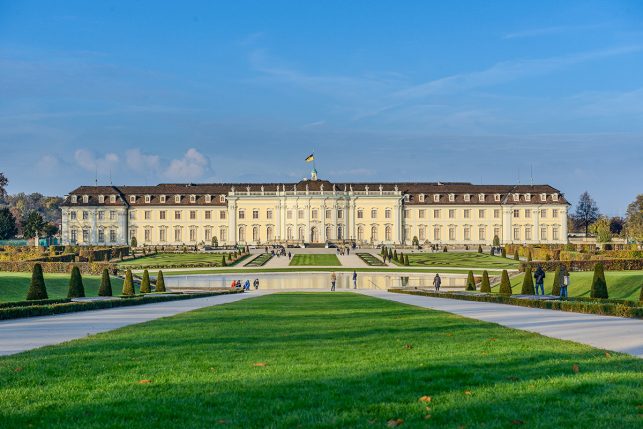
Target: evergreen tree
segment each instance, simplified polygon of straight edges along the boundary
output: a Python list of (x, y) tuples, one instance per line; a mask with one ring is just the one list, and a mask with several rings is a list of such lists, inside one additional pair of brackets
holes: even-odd
[(398, 255), (396, 250), (394, 250), (393, 255), (393, 259), (397, 262), (399, 262)]
[(405, 255), (404, 264), (406, 266), (410, 266), (409, 258), (408, 255)]
[(528, 262), (532, 262), (532, 254), (531, 249), (528, 249), (527, 252), (528, 252), (527, 255), (527, 260)]
[(105, 268), (102, 273), (101, 282), (100, 287), (98, 292), (98, 296), (111, 296), (113, 295), (110, 276), (107, 268)]
[(500, 246), (500, 240), (498, 236), (499, 235), (494, 235), (493, 242), (493, 246), (496, 247)]
[(48, 296), (42, 270), (41, 264), (37, 263), (33, 267), (32, 276), (30, 286), (27, 295), (26, 300), (37, 300), (48, 299)]
[(512, 290), (510, 281), (507, 270), (503, 270), (502, 273), (501, 277), (501, 281), (499, 291), (500, 294), (510, 295), (512, 294)]
[(561, 281), (560, 277), (561, 273), (561, 267), (557, 266), (553, 277), (551, 295), (558, 296), (560, 296), (560, 283)]
[(514, 260), (519, 261), (519, 256), (517, 248), (514, 252), (514, 257), (513, 255)]
[(501, 251), (501, 256), (504, 258), (508, 257), (507, 256), (506, 251), (507, 250), (503, 247)]
[(17, 233), (16, 219), (15, 218), (9, 209), (10, 208), (0, 208), (0, 240), (9, 239), (13, 238)]
[(446, 253), (448, 252), (448, 250), (447, 246), (444, 246), (443, 248), (443, 252)]
[(527, 266), (525, 270), (523, 282), (522, 287), (521, 294), (526, 295), (533, 295), (536, 293), (535, 292), (532, 273), (531, 268), (530, 266)]
[(478, 248), (478, 253), (483, 253), (483, 250), (481, 245), (479, 245)]
[(160, 269), (157, 276), (155, 292), (166, 292), (166, 288), (165, 286), (163, 273)]
[(125, 279), (123, 284), (122, 295), (128, 296), (132, 296), (135, 294), (135, 290), (134, 285), (132, 273), (130, 269), (128, 269), (125, 275)]
[(605, 277), (603, 264), (599, 262), (594, 266), (594, 272), (591, 289), (591, 298), (608, 299), (608, 291)]
[(391, 261), (392, 261), (393, 257), (393, 252), (391, 248), (388, 248), (388, 260)]
[(23, 233), (24, 237), (29, 238), (33, 238), (37, 235), (41, 235), (44, 228), (46, 224), (41, 214), (34, 210), (31, 210), (22, 222), (23, 228)]
[(151, 291), (149, 273), (147, 269), (145, 269), (143, 273), (143, 275), (140, 288), (140, 293), (151, 293)]
[(489, 277), (488, 272), (484, 269), (481, 284), (480, 291), (486, 293), (491, 293), (491, 290)]
[(466, 290), (470, 291), (474, 291), (476, 290), (476, 286), (475, 279), (473, 273), (474, 272), (470, 270), (468, 274), (466, 286)]
[(227, 266), (225, 253), (221, 258), (221, 266), (223, 267)]
[(68, 298), (74, 298), (85, 297), (84, 284), (83, 286), (82, 277), (79, 269), (76, 265), (72, 269), (71, 274), (68, 293)]

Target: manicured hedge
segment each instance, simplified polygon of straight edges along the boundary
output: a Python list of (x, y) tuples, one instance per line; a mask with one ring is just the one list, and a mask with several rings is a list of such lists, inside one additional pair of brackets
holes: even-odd
[(41, 266), (44, 273), (70, 273), (73, 267), (77, 265), (82, 275), (101, 275), (104, 268), (107, 268), (111, 273), (115, 273), (117, 265), (103, 262), (94, 262), (90, 263), (86, 262), (73, 263), (57, 262), (14, 261), (0, 261), (0, 271), (11, 272), (32, 272), (35, 263), (40, 263)]
[(616, 300), (580, 300), (576, 299), (554, 300), (520, 299), (505, 295), (493, 294), (478, 294), (450, 293), (446, 292), (440, 293), (418, 290), (389, 289), (389, 292), (401, 293), (405, 294), (455, 299), (468, 301), (498, 303), (534, 308), (548, 309), (591, 314), (635, 318), (643, 318), (643, 305), (630, 302), (630, 304), (624, 304), (620, 303)]
[(603, 264), (604, 269), (608, 271), (629, 270), (643, 270), (643, 259), (605, 259), (601, 260), (585, 260), (563, 261), (544, 261), (522, 262), (520, 266), (520, 271), (525, 271), (526, 266), (530, 266), (533, 269), (540, 265), (546, 271), (553, 271), (561, 264), (567, 267), (568, 271), (593, 271), (595, 266), (599, 262)]
[[(237, 265), (251, 255), (249, 254), (243, 254), (233, 261), (227, 260), (225, 266), (220, 263), (212, 262), (186, 263), (172, 263), (156, 265), (144, 264), (145, 265), (126, 264), (121, 266), (121, 269), (140, 270), (146, 269), (151, 270), (173, 268), (171, 269), (180, 268), (206, 268)], [(144, 256), (140, 257), (144, 259)]]
[(367, 264), (367, 265), (372, 266), (385, 266), (386, 264), (381, 260), (369, 253), (359, 252), (355, 254)]
[(0, 309), (6, 308), (21, 307), (34, 306), (55, 304), (59, 304), (64, 303), (71, 302), (71, 299), (67, 298), (61, 298), (59, 299), (32, 300), (30, 301), (25, 300), (23, 301), (17, 301), (0, 303)]
[[(29, 305), (17, 305), (10, 307), (0, 307), (0, 320), (14, 319), (19, 318), (51, 315), (58, 314), (81, 311), (94, 310), (153, 303), (196, 298), (243, 292), (240, 290), (231, 289), (226, 291), (176, 295), (152, 294), (147, 294), (143, 296), (137, 296), (125, 299), (79, 302), (73, 302), (69, 300), (65, 300), (62, 302), (54, 302), (50, 304), (37, 304), (37, 301), (28, 302)], [(56, 300), (47, 300), (50, 301), (58, 301)]]

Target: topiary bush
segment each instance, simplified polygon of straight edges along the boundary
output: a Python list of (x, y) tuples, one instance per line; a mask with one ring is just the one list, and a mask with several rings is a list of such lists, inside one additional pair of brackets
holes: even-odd
[(31, 282), (28, 291), (26, 299), (29, 300), (39, 300), (48, 299), (48, 296), (44, 280), (42, 268), (40, 264), (36, 263), (33, 267)]
[(504, 248), (502, 248), (501, 252), (501, 256), (504, 258), (508, 257), (507, 256), (506, 249)]
[(560, 280), (561, 273), (561, 269), (560, 265), (558, 265), (555, 271), (552, 282), (552, 288), (551, 295), (559, 296), (560, 294), (560, 286), (561, 278)]
[(473, 273), (474, 272), (470, 270), (468, 273), (467, 281), (466, 286), (466, 290), (469, 291), (474, 291), (476, 290), (476, 286), (475, 279)]
[(68, 292), (68, 298), (74, 298), (85, 297), (85, 293), (81, 275), (79, 268), (75, 265), (72, 269), (71, 274)]
[(160, 269), (157, 276), (155, 291), (156, 292), (166, 292), (166, 290), (163, 273)]
[(122, 295), (129, 296), (133, 296), (135, 293), (133, 280), (132, 273), (130, 269), (128, 269), (125, 275), (125, 279), (123, 284)]
[(145, 269), (143, 273), (140, 289), (140, 293), (151, 293), (151, 289), (150, 282), (149, 273), (147, 269)]
[(410, 266), (409, 258), (408, 255), (404, 255), (404, 265), (406, 266)]
[(608, 299), (608, 293), (603, 264), (601, 263), (597, 263), (594, 269), (594, 273), (591, 288), (590, 297), (593, 298)]
[(507, 270), (503, 270), (502, 272), (500, 285), (499, 289), (499, 293), (501, 294), (508, 295), (512, 295), (512, 290), (510, 281)]
[(521, 294), (526, 295), (533, 295), (535, 294), (533, 278), (531, 268), (527, 267), (525, 271), (524, 276), (521, 292)]
[(530, 249), (527, 252), (527, 261), (530, 262), (532, 261), (532, 253)]
[(107, 269), (104, 269), (102, 273), (101, 282), (98, 293), (98, 296), (112, 296), (113, 294), (109, 272)]
[(519, 256), (517, 249), (514, 253), (513, 259), (517, 261), (519, 261), (519, 259), (520, 261)]
[(479, 254), (483, 253), (483, 250), (481, 245), (479, 245), (478, 248), (478, 253), (481, 253)]
[(444, 246), (443, 248), (443, 252), (446, 253), (448, 252), (447, 246)]
[(227, 266), (226, 259), (226, 258), (225, 254), (224, 254), (221, 259), (221, 266), (223, 267)]
[(488, 273), (485, 269), (483, 272), (481, 284), (480, 291), (486, 293), (491, 293), (491, 290), (489, 277)]
[(393, 259), (398, 262), (399, 262), (398, 255), (396, 250), (394, 250), (393, 255)]

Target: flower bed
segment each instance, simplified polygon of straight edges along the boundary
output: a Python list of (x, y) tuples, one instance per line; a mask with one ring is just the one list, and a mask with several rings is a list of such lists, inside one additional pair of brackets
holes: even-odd
[(26, 305), (21, 305), (22, 302), (16, 302), (14, 306), (10, 307), (0, 307), (0, 320), (14, 319), (19, 318), (52, 315), (72, 312), (103, 309), (170, 301), (206, 297), (234, 293), (241, 293), (241, 290), (232, 289), (218, 292), (213, 292), (189, 294), (148, 294), (125, 299), (121, 299), (79, 302), (73, 302), (69, 300), (64, 300), (60, 303), (40, 304), (35, 301), (25, 301)]
[(367, 265), (372, 266), (385, 266), (385, 264), (383, 261), (369, 253), (363, 253), (359, 252), (361, 253), (356, 253), (357, 256), (364, 261)]
[(473, 294), (453, 293), (445, 292), (441, 293), (419, 290), (389, 289), (390, 292), (400, 293), (414, 295), (463, 300), (468, 301), (485, 302), (514, 305), (518, 306), (592, 314), (633, 318), (643, 318), (643, 307), (641, 303), (628, 302), (631, 304), (624, 304), (616, 301), (592, 299), (586, 301), (572, 298), (561, 300), (542, 300), (534, 299), (514, 298), (508, 295), (490, 294), (483, 294), (479, 293)]

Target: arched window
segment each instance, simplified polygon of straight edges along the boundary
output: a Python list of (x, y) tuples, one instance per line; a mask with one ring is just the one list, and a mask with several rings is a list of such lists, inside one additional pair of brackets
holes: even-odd
[(371, 242), (376, 242), (378, 239), (378, 229), (375, 225), (371, 227)]
[(391, 241), (392, 239), (392, 231), (391, 226), (386, 226), (385, 231), (385, 240), (387, 241)]
[(267, 241), (272, 241), (273, 239), (273, 228), (270, 226), (268, 226), (266, 230), (266, 235)]
[(363, 241), (364, 239), (364, 227), (360, 225), (357, 229), (357, 237), (358, 241)]
[(337, 231), (337, 238), (338, 240), (342, 240), (343, 238), (343, 230), (342, 226), (338, 226)]
[(240, 226), (238, 230), (238, 241), (241, 242), (245, 242), (245, 228), (244, 226)]
[(219, 234), (219, 238), (220, 242), (226, 242), (227, 240), (227, 228), (225, 227), (220, 227)]
[(259, 228), (258, 226), (254, 226), (252, 230), (253, 241), (256, 242), (258, 242), (260, 239), (259, 232)]
[(287, 240), (293, 240), (293, 231), (292, 227), (288, 227), (287, 230)]
[(303, 227), (299, 227), (298, 232), (298, 240), (300, 241), (304, 241), (305, 238), (304, 233), (304, 229)]
[(331, 240), (332, 238), (332, 229), (329, 225), (327, 228), (326, 226), (326, 240)]
[(424, 226), (420, 226), (418, 234), (419, 235), (418, 239), (421, 241), (424, 241), (426, 238), (426, 227)]

